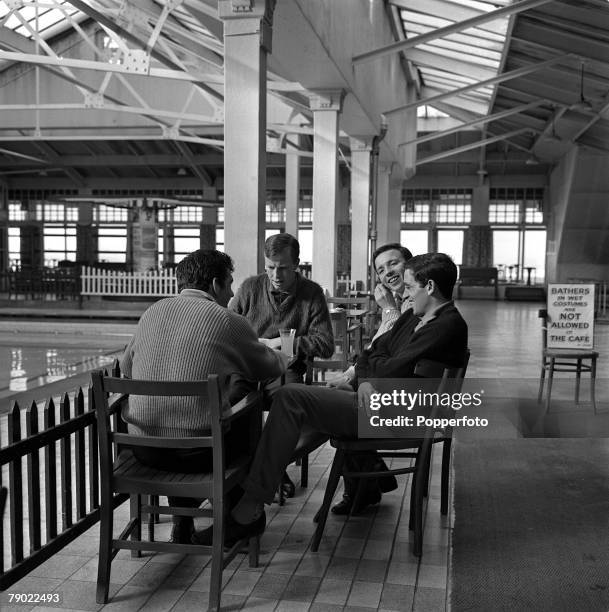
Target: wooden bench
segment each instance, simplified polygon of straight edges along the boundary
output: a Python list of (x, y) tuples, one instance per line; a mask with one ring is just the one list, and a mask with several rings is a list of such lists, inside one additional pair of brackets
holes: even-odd
[(460, 267), (459, 278), (457, 285), (457, 298), (461, 299), (461, 290), (463, 286), (492, 287), (494, 290), (494, 299), (499, 299), (498, 284), (498, 271), (496, 267)]

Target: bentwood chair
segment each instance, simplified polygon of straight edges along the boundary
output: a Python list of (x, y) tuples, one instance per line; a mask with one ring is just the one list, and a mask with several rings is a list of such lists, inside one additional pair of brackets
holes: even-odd
[(321, 380), (325, 380), (325, 373), (329, 371), (343, 371), (347, 369), (350, 363), (349, 359), (350, 355), (349, 350), (350, 345), (346, 311), (342, 309), (330, 310), (330, 315), (335, 345), (335, 352), (331, 357), (323, 359), (321, 358), (315, 358), (309, 361), (306, 377), (306, 383), (312, 382), (311, 374), (314, 370), (320, 376)]
[[(370, 438), (346, 439), (330, 438), (330, 444), (336, 449), (321, 508), (317, 516), (317, 525), (311, 547), (313, 553), (318, 550), (331, 504), (341, 476), (363, 479), (376, 478), (391, 475), (412, 474), (409, 527), (414, 533), (413, 554), (420, 557), (422, 553), (423, 525), (423, 499), (427, 491), (431, 451), (435, 436), (439, 434), (439, 441), (444, 441), (445, 431), (437, 432), (432, 425), (413, 430), (413, 437), (405, 438)], [(415, 370), (415, 377), (435, 379), (441, 379), (437, 393), (454, 392), (460, 388), (467, 366), (465, 362), (463, 366), (456, 368), (429, 360), (421, 360)], [(415, 463), (404, 467), (392, 467), (387, 472), (369, 471), (348, 472), (344, 468), (347, 453), (366, 455), (372, 451), (377, 452), (378, 456), (385, 458), (413, 458)], [(352, 506), (357, 507), (359, 498), (363, 491), (361, 481)], [(440, 407), (435, 405), (430, 416), (432, 420)], [(447, 460), (445, 467), (449, 470), (449, 464)], [(447, 457), (451, 457), (449, 447)], [(446, 495), (448, 492), (448, 484), (446, 484)]]
[(579, 404), (579, 393), (582, 373), (590, 373), (590, 399), (596, 415), (595, 385), (596, 377), (596, 363), (599, 353), (591, 349), (547, 348), (548, 314), (546, 309), (540, 309), (538, 315), (542, 320), (542, 361), (538, 399), (538, 403), (542, 403), (545, 383), (545, 375), (548, 371), (546, 395), (546, 413), (550, 411), (550, 406), (554, 372), (564, 372), (575, 373), (575, 402)]
[[(248, 544), (250, 567), (258, 567), (259, 537), (237, 541), (228, 551), (224, 549), (226, 496), (247, 474), (252, 453), (259, 438), (261, 426), (261, 403), (259, 393), (254, 391), (233, 407), (224, 403), (217, 375), (210, 375), (207, 380), (193, 382), (132, 380), (106, 376), (101, 370), (92, 373), (93, 391), (97, 417), (101, 489), (99, 558), (96, 601), (107, 604), (112, 560), (120, 549), (130, 549), (140, 555), (141, 551), (172, 552), (212, 555), (209, 610), (220, 610), (222, 571), (244, 545)], [(179, 396), (200, 398), (209, 409), (211, 430), (208, 434), (197, 437), (177, 438), (132, 435), (120, 432), (120, 410), (133, 395), (144, 396)], [(145, 515), (152, 514), (213, 517), (213, 537), (211, 546), (154, 541), (154, 533), (146, 540), (141, 539)], [(213, 461), (212, 472), (180, 473), (151, 468), (138, 462), (131, 450), (136, 447), (154, 449), (210, 449)], [(240, 418), (249, 419), (250, 443), (238, 456), (225, 458), (225, 435)], [(212, 508), (183, 508), (157, 505), (159, 496), (182, 497), (213, 500)], [(114, 509), (130, 498), (130, 520), (117, 538), (113, 537)]]

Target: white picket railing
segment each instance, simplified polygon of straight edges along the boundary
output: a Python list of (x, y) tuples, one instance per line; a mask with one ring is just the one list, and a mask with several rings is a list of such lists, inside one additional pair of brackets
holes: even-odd
[(81, 295), (119, 296), (140, 296), (161, 297), (177, 294), (177, 285), (174, 270), (166, 270), (146, 272), (129, 273), (120, 271), (99, 269), (91, 267), (83, 266), (81, 273)]

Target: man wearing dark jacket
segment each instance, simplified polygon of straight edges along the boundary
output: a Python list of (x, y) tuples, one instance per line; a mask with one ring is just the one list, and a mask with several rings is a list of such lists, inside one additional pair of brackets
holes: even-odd
[[(356, 438), (358, 434), (358, 411), (367, 409), (373, 388), (366, 382), (350, 389), (287, 385), (277, 392), (248, 476), (243, 485), (245, 492), (241, 500), (233, 510), (227, 528), (227, 540), (263, 532), (265, 525), (264, 504), (272, 502), (276, 488), (297, 444), (301, 429), (305, 424), (332, 437)], [(450, 299), (457, 276), (457, 269), (450, 257), (441, 253), (430, 253), (414, 257), (407, 262), (404, 278), (411, 306), (397, 321), (391, 331), (378, 338), (359, 358), (356, 367), (357, 378), (407, 378), (413, 376), (416, 363), (422, 359), (438, 360), (452, 366), (462, 366), (467, 347), (467, 325)], [(210, 531), (197, 533), (200, 542), (204, 542), (211, 537)]]

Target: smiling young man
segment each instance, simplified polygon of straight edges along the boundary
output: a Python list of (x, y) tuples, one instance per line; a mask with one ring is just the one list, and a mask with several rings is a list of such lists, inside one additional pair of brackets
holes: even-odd
[[(364, 409), (370, 385), (365, 383), (360, 386), (354, 385), (351, 391), (332, 388), (289, 384), (277, 391), (248, 476), (243, 484), (245, 493), (232, 512), (227, 527), (227, 541), (233, 541), (239, 537), (262, 533), (265, 527), (264, 504), (272, 502), (276, 488), (297, 444), (303, 425), (332, 437), (354, 438), (358, 436), (358, 410)], [(457, 268), (449, 256), (441, 253), (430, 253), (412, 258), (406, 263), (405, 282), (407, 288), (413, 295), (409, 302), (412, 308), (404, 313), (389, 332), (381, 336), (357, 359), (356, 370), (358, 379), (375, 378), (408, 378), (413, 376), (416, 364), (422, 359), (438, 360), (451, 366), (461, 366), (465, 357), (468, 339), (467, 325), (452, 302), (451, 296), (457, 276)], [(200, 533), (200, 543), (211, 541), (211, 530)]]

